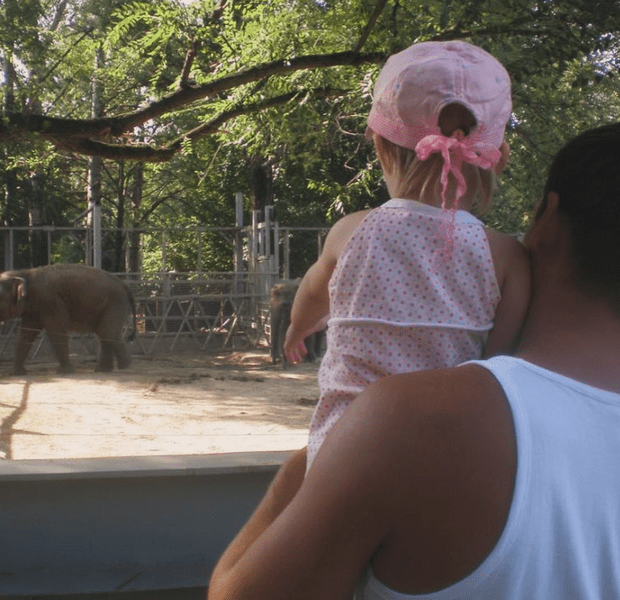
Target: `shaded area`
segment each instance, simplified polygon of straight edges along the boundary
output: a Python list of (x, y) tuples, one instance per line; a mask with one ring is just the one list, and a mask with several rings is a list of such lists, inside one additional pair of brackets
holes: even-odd
[[(52, 461), (4, 461), (0, 463), (3, 517), (0, 521), (0, 597), (144, 598), (197, 597), (188, 591), (205, 587), (216, 562), (262, 498), (277, 469), (291, 453), (287, 452), (229, 454), (212, 456), (154, 457)], [(169, 594), (142, 593), (169, 590)]]
[(206, 587), (188, 588), (164, 590), (101, 593), (87, 594), (40, 595), (33, 596), (29, 595), (18, 595), (3, 596), (3, 600), (204, 600), (206, 597)]

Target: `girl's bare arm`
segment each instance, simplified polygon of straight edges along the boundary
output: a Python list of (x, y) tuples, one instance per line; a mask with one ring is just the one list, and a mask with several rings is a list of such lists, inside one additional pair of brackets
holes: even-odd
[(488, 357), (500, 354), (510, 354), (514, 352), (519, 338), (520, 331), (525, 319), (530, 297), (530, 280), (531, 276), (529, 254), (523, 245), (513, 237), (493, 231), (488, 231), (488, 237), (492, 255), (496, 266), (496, 272), (501, 294), (501, 298), (497, 308), (493, 330), (490, 332), (485, 349), (484, 356)]
[(329, 301), (328, 284), (340, 255), (353, 232), (368, 211), (361, 211), (347, 216), (338, 221), (332, 228), (328, 234), (321, 254), (318, 260), (311, 266), (302, 280), (296, 294), (291, 313), (291, 323), (286, 335), (284, 346), (284, 351), (290, 363), (299, 363), (307, 351), (303, 342), (308, 335), (325, 327), (329, 312)]

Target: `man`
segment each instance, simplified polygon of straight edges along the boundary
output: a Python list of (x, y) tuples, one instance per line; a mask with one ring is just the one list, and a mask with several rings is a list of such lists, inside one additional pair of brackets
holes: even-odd
[(308, 475), (303, 479), (304, 454), (300, 450), (279, 472), (261, 505), (219, 561), (210, 584), (209, 599), (380, 599), (402, 598), (535, 600), (620, 598), (620, 388), (620, 123), (585, 132), (564, 146), (553, 161), (541, 203), (525, 241), (532, 258), (532, 297), (517, 356), (467, 364), (453, 369), (397, 375), (374, 383), (354, 401), (326, 439)]

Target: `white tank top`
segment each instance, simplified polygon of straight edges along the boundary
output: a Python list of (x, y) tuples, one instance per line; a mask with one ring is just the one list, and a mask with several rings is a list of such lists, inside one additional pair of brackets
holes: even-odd
[(475, 362), (491, 371), (504, 389), (514, 420), (517, 449), (517, 467), (515, 489), (506, 526), (497, 544), (485, 561), (469, 576), (448, 588), (431, 594), (407, 595), (390, 590), (375, 578), (369, 569), (357, 589), (355, 600), (615, 600), (620, 599), (620, 394), (597, 389), (512, 357), (496, 357), (488, 361)]
[[(500, 295), (486, 232), (481, 222), (469, 213), (461, 210), (452, 213), (411, 200), (392, 199), (368, 214), (353, 233), (339, 259), (329, 284), (330, 300), (330, 317), (327, 334), (327, 349), (320, 366), (318, 379), (321, 395), (311, 423), (308, 447), (308, 469), (327, 433), (356, 395), (372, 382), (386, 375), (454, 366), (466, 361), (480, 358), (489, 332), (492, 327)], [(444, 259), (441, 254), (446, 245), (446, 227), (452, 224), (452, 258)]]

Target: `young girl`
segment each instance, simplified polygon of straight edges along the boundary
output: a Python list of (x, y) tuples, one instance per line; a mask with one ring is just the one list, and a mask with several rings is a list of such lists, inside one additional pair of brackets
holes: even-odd
[(511, 112), (510, 76), (498, 61), (481, 49), (462, 41), (418, 43), (390, 58), (378, 76), (366, 135), (373, 140), (391, 199), (377, 209), (350, 214), (336, 223), (327, 236), (322, 255), (304, 276), (294, 302), (284, 348), (290, 362), (299, 362), (305, 353), (304, 337), (328, 324), (327, 349), (319, 370), (320, 399), (310, 427), (307, 465), (308, 469), (327, 433), (356, 395), (372, 382), (389, 374), (454, 366), (469, 360), (511, 351), (525, 316), (529, 297), (529, 262), (525, 249), (514, 238), (485, 228), (469, 211), (486, 212), (490, 207), (496, 177), (507, 163), (509, 148), (502, 138)]

